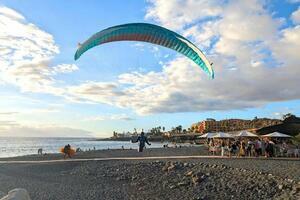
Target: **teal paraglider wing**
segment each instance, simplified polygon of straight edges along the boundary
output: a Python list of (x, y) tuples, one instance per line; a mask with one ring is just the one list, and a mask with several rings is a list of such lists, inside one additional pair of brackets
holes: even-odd
[(212, 78), (214, 78), (214, 72), (211, 64), (200, 49), (195, 46), (194, 44), (184, 37), (172, 31), (162, 27), (156, 25), (145, 23), (133, 23), (129, 24), (125, 24), (111, 27), (103, 30), (95, 34), (82, 44), (80, 44), (75, 54), (75, 60), (77, 60), (83, 53), (92, 48), (98, 45), (111, 42), (118, 41), (138, 41), (147, 42), (163, 46), (174, 50), (184, 55), (192, 60), (199, 66)]

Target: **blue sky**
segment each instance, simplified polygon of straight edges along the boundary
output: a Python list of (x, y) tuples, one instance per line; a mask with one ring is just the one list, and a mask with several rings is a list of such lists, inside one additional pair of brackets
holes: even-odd
[[(129, 1), (77, 1), (1, 0), (0, 6), (0, 93), (2, 97), (0, 101), (0, 135), (23, 136), (92, 136), (103, 137), (110, 136), (113, 131), (132, 131), (135, 127), (139, 130), (159, 126), (171, 127), (181, 125), (187, 128), (193, 123), (208, 118), (222, 119), (227, 118), (240, 118), (251, 119), (256, 116), (261, 117), (281, 118), (283, 114), (290, 112), (300, 116), (299, 58), (296, 52), (300, 52), (300, 4), (298, 0), (250, 1), (175, 1), (152, 0), (148, 1), (133, 0)], [(198, 67), (186, 58), (171, 50), (155, 45), (137, 42), (119, 42), (102, 45), (87, 52), (77, 62), (73, 59), (78, 42), (82, 42), (96, 32), (111, 26), (132, 22), (144, 22), (157, 24), (178, 32), (191, 40), (202, 49), (214, 64), (216, 76), (214, 80), (210, 80)]]

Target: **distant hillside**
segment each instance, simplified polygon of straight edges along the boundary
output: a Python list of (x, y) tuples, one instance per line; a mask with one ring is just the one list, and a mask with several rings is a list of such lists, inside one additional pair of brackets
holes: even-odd
[(270, 133), (275, 131), (290, 135), (295, 136), (299, 134), (300, 132), (300, 118), (293, 115), (292, 116), (285, 118), (281, 124), (274, 125), (272, 126), (264, 127), (255, 131), (261, 135)]

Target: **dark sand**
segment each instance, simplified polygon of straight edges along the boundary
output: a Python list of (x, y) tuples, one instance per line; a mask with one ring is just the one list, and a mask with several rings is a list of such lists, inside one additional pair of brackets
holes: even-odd
[[(6, 193), (10, 190), (19, 187), (27, 189), (32, 199), (86, 199), (204, 199), (300, 199), (300, 160), (248, 159), (239, 159), (199, 158), (197, 159), (131, 160), (89, 161), (59, 162), (55, 163), (7, 164), (0, 164), (0, 191)], [(139, 153), (134, 150), (108, 150), (85, 152), (77, 155), (74, 159), (83, 158), (134, 157), (152, 156), (199, 155), (207, 154), (203, 147), (183, 147), (185, 148), (153, 149), (147, 149), (144, 153)], [(0, 160), (42, 160), (61, 159), (63, 155), (55, 154), (43, 156), (30, 156), (2, 159)]]
[[(136, 150), (137, 149), (131, 149), (133, 150), (127, 149), (123, 150), (119, 149), (104, 150), (90, 151), (77, 153), (73, 158), (74, 159), (91, 158), (98, 158), (121, 157), (134, 157), (157, 156), (180, 156), (191, 155), (189, 156), (198, 155), (208, 155), (207, 148), (203, 146), (192, 146), (194, 147), (170, 148), (150, 148), (141, 153)], [(63, 155), (61, 154), (50, 154), (46, 155), (32, 155), (15, 157), (7, 158), (0, 158), (0, 161), (11, 160), (26, 160), (30, 161), (35, 160), (46, 160), (63, 159)]]

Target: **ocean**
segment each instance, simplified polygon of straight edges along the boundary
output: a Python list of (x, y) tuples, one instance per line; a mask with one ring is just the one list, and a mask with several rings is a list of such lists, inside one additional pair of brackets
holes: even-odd
[[(85, 151), (91, 149), (91, 150), (95, 148), (96, 150), (105, 149), (120, 149), (123, 145), (125, 149), (126, 148), (130, 148), (137, 149), (137, 144), (129, 141), (97, 141), (93, 138), (47, 138), (11, 137), (0, 137), (0, 158), (7, 157), (21, 156), (24, 155), (37, 154), (38, 149), (41, 148), (43, 149), (43, 153), (59, 153), (59, 149), (69, 143), (73, 148), (80, 148)], [(164, 146), (162, 143), (151, 143), (153, 144), (147, 148), (156, 148)]]

